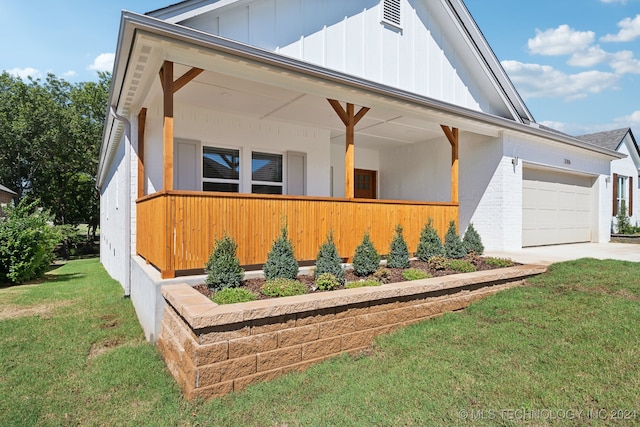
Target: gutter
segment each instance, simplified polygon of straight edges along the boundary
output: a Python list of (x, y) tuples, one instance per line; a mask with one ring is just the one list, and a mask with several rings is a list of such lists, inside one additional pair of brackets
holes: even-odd
[(124, 159), (125, 165), (126, 200), (124, 204), (124, 212), (125, 222), (124, 226), (125, 242), (125, 247), (126, 259), (125, 268), (124, 291), (125, 297), (129, 297), (131, 292), (131, 201), (130, 197), (131, 187), (131, 123), (126, 117), (118, 115), (114, 107), (112, 105), (109, 110), (110, 115), (116, 120), (125, 124), (125, 155)]

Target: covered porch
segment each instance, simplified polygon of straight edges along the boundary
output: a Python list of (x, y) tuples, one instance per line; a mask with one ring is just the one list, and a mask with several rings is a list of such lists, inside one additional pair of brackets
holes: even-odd
[[(217, 73), (164, 61), (155, 85), (162, 121), (147, 120), (147, 107), (140, 108), (138, 115), (138, 198), (136, 202), (136, 253), (160, 271), (162, 278), (201, 273), (217, 238), (227, 234), (236, 240), (241, 264), (247, 269), (260, 269), (284, 221), (287, 225), (297, 258), (302, 265), (312, 263), (328, 233), (332, 232), (341, 258), (350, 259), (365, 232), (369, 232), (378, 252), (386, 254), (396, 225), (401, 225), (411, 253), (416, 250), (421, 229), (430, 218), (442, 238), (450, 221), (459, 222), (459, 181), (458, 158), (460, 138), (458, 128), (419, 114), (408, 110), (365, 106), (362, 98), (355, 96), (359, 103), (339, 101), (331, 96), (321, 97), (315, 88), (289, 90)], [(337, 160), (333, 153), (323, 157), (305, 153), (303, 186), (289, 184), (280, 169), (280, 183), (261, 182), (256, 186), (249, 170), (245, 179), (237, 169), (234, 176), (221, 174), (207, 179), (205, 163), (193, 164), (197, 171), (195, 183), (188, 187), (180, 184), (180, 153), (176, 153), (178, 139), (205, 140), (207, 130), (194, 131), (192, 126), (181, 125), (175, 110), (192, 110), (200, 107), (213, 111), (229, 112), (281, 122), (308, 126), (312, 129), (329, 129), (326, 151), (344, 150)], [(424, 175), (411, 178), (411, 166), (405, 163), (419, 145), (421, 153), (428, 152), (427, 143), (439, 148), (439, 158), (424, 158), (423, 169), (438, 171), (437, 179), (426, 181)], [(356, 146), (375, 154), (379, 159), (368, 180), (362, 178), (362, 163), (358, 163)], [(148, 151), (162, 149), (161, 180), (152, 180)], [(237, 159), (229, 163), (238, 169), (244, 151), (249, 152), (251, 144), (238, 142)], [(201, 143), (194, 148), (198, 159), (205, 159), (205, 144)], [(227, 191), (204, 191), (208, 185), (223, 183)], [(263, 188), (279, 194), (255, 194)], [(284, 150), (273, 143), (269, 150), (276, 152)], [(259, 105), (269, 109), (271, 113), (257, 112)], [(306, 183), (315, 180), (326, 184), (315, 186)], [(394, 153), (408, 148), (403, 157)]]

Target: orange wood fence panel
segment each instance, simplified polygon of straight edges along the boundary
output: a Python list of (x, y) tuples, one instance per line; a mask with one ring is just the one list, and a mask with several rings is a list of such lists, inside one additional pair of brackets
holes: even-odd
[(297, 260), (315, 260), (319, 248), (331, 229), (341, 258), (351, 258), (367, 230), (379, 254), (387, 254), (396, 224), (402, 225), (410, 252), (415, 252), (421, 230), (430, 217), (439, 235), (443, 238), (450, 220), (458, 221), (458, 205), (453, 203), (439, 203), (310, 197), (174, 191), (153, 194), (138, 201), (138, 253), (162, 271), (194, 270), (203, 268), (212, 250), (215, 240), (226, 233), (238, 242), (238, 256), (242, 265), (264, 264), (273, 242), (280, 233), (281, 223), (286, 222)]

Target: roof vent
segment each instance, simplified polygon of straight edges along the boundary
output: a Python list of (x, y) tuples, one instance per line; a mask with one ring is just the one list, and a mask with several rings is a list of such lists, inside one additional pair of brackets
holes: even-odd
[(382, 15), (382, 22), (388, 24), (398, 27), (400, 27), (401, 21), (401, 0), (383, 0)]

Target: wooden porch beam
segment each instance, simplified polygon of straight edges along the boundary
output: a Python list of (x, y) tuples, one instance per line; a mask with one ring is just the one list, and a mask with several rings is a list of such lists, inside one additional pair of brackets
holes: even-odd
[(354, 143), (355, 137), (355, 126), (366, 114), (370, 109), (367, 107), (362, 107), (356, 114), (354, 104), (350, 103), (346, 103), (346, 111), (338, 100), (328, 99), (328, 101), (346, 127), (346, 140), (345, 163), (345, 198), (354, 198), (355, 194), (354, 179), (354, 175), (355, 169), (354, 165), (355, 155)]
[(139, 113), (138, 118), (138, 136), (137, 140), (138, 146), (138, 172), (137, 188), (138, 186), (137, 197), (140, 198), (145, 195), (145, 180), (144, 157), (145, 136), (146, 116), (147, 112), (147, 108), (142, 108)]
[(205, 70), (198, 68), (193, 67), (174, 82), (173, 93), (175, 93), (182, 88)]
[(454, 203), (459, 203), (459, 135), (458, 128), (441, 125), (441, 127), (451, 146), (451, 201)]
[(173, 78), (173, 63), (169, 61), (165, 61), (162, 67), (161, 72), (164, 93), (163, 94), (163, 108), (164, 112), (163, 135), (163, 163), (164, 169), (163, 190), (173, 190), (173, 184), (174, 128), (174, 109), (173, 96), (174, 92), (173, 87), (174, 83)]

